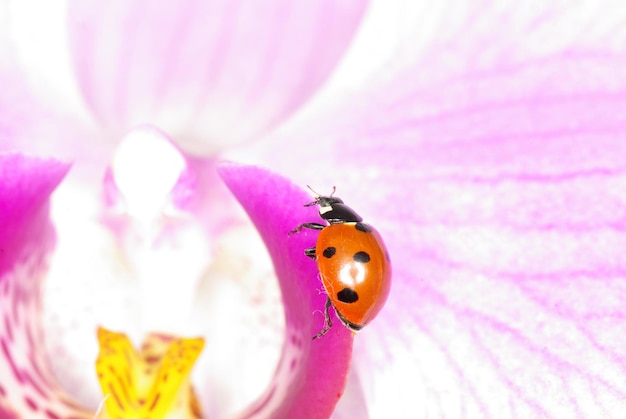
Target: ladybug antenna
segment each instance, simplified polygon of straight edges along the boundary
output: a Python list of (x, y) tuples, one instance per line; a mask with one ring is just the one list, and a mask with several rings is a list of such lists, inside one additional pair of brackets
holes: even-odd
[(314, 190), (310, 185), (306, 185), (309, 190), (317, 197), (318, 197), (322, 196)]
[[(312, 191), (315, 196), (315, 201), (309, 204), (305, 205), (306, 206), (312, 206), (318, 203), (322, 195), (321, 195), (313, 189), (310, 185), (306, 185), (309, 190)], [(333, 189), (331, 193), (328, 197), (332, 197), (336, 191), (336, 186), (333, 186)]]

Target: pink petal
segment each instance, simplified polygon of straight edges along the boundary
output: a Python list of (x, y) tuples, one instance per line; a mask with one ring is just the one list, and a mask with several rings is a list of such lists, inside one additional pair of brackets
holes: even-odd
[(0, 68), (0, 83), (3, 87), (0, 91), (0, 150), (4, 151), (11, 150), (35, 150), (45, 148), (45, 144), (40, 143), (42, 139), (37, 135), (33, 135), (37, 130), (36, 125), (43, 121), (44, 117), (49, 117), (41, 105), (35, 99), (17, 68), (11, 65), (11, 68)]
[[(340, 111), (331, 109), (332, 119), (313, 123), (319, 130), (292, 131), (268, 151), (267, 163), (315, 186), (337, 184), (339, 193), (384, 235), (394, 266), (394, 284), (385, 310), (356, 338), (355, 364), (372, 417), (619, 417), (626, 407), (626, 342), (622, 328), (626, 312), (626, 261), (624, 257), (626, 216), (626, 76), (623, 70), (626, 56), (572, 48), (549, 56), (491, 62), (487, 70), (458, 68), (456, 75), (442, 70), (441, 81), (418, 80), (414, 69), (366, 101), (362, 97)], [(280, 148), (279, 159), (268, 156)], [(315, 143), (304, 151), (301, 143)]]
[(185, 142), (184, 146), (198, 150), (216, 150), (222, 145), (249, 138), (273, 126), (292, 113), (318, 89), (344, 52), (361, 18), (367, 2), (356, 0), (338, 3), (333, 1), (299, 2), (276, 0), (271, 2), (189, 1), (182, 2), (154, 1), (118, 1), (113, 2), (71, 1), (69, 19), (74, 60), (81, 88), (89, 105), (100, 120), (117, 135), (138, 123), (152, 123)]
[[(42, 155), (51, 155), (71, 161), (80, 160), (81, 165), (85, 166), (94, 171), (99, 170), (110, 157), (111, 151), (111, 146), (103, 140), (102, 135), (92, 132), (92, 127), (69, 116), (62, 113), (57, 109), (51, 109), (37, 97), (34, 91), (28, 84), (22, 72), (14, 65), (9, 68), (0, 69), (0, 136), (0, 152), (15, 152)], [(100, 166), (94, 170), (95, 165)]]
[(282, 177), (257, 167), (230, 164), (220, 167), (220, 174), (235, 196), (246, 210), (263, 238), (273, 260), (282, 291), (286, 321), (286, 335), (282, 356), (273, 380), (264, 396), (246, 413), (246, 417), (303, 418), (328, 418), (342, 393), (350, 363), (352, 348), (352, 333), (343, 326), (332, 312), (334, 326), (323, 338), (312, 341), (312, 336), (318, 333), (323, 325), (323, 312), (326, 296), (322, 291), (316, 264), (303, 254), (303, 250), (314, 245), (316, 233), (304, 232), (294, 235), (287, 234), (300, 223), (321, 220), (314, 208), (302, 206), (311, 200), (305, 192)]
[(68, 170), (68, 166), (55, 161), (40, 160), (19, 155), (0, 155), (0, 218), (2, 222), (0, 233), (0, 404), (0, 418), (23, 417), (64, 417), (89, 418), (89, 414), (75, 405), (57, 385), (49, 369), (43, 346), (41, 323), (41, 279), (47, 268), (47, 257), (54, 243), (54, 233), (48, 218), (48, 197)]

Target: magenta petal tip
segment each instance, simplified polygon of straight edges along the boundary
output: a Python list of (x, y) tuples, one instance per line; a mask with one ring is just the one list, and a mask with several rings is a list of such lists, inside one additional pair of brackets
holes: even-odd
[[(21, 248), (23, 244), (31, 238), (31, 233), (41, 228), (42, 224), (48, 222), (47, 206), (49, 197), (69, 169), (69, 165), (58, 161), (29, 157), (19, 154), (0, 154), (0, 207), (0, 220), (2, 220), (2, 229), (0, 233), (0, 245), (4, 250), (5, 256), (2, 260), (7, 261), (7, 252), (12, 253), (11, 249)], [(0, 265), (0, 271), (5, 267)]]

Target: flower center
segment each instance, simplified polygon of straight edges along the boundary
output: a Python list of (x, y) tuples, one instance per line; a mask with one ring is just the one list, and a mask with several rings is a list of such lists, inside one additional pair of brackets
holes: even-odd
[(155, 334), (148, 336), (140, 350), (136, 352), (126, 334), (113, 332), (99, 327), (98, 336), (100, 350), (96, 363), (97, 376), (105, 399), (99, 419), (115, 419), (119, 418), (130, 419), (173, 419), (200, 418), (201, 414), (197, 400), (190, 382), (190, 372), (204, 346), (204, 340), (200, 338), (178, 338)]
[(127, 213), (134, 218), (148, 222), (152, 222), (161, 215), (173, 189), (187, 166), (182, 155), (165, 135), (156, 129), (149, 126), (143, 126), (134, 129), (128, 133), (120, 143), (116, 151), (112, 164), (112, 173), (113, 179), (124, 201)]

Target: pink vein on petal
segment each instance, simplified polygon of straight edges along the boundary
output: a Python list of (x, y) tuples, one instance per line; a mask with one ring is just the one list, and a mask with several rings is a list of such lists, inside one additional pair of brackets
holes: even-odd
[(0, 235), (0, 332), (0, 406), (6, 406), (0, 412), (7, 417), (49, 418), (60, 417), (89, 418), (89, 414), (76, 406), (58, 386), (49, 370), (42, 339), (41, 320), (41, 280), (46, 271), (48, 255), (54, 244), (54, 233), (48, 217), (48, 197), (68, 170), (68, 166), (55, 161), (34, 159), (15, 155), (0, 155), (0, 217), (2, 224)]
[(303, 255), (303, 250), (314, 245), (316, 235), (310, 231), (294, 235), (287, 234), (300, 223), (321, 220), (315, 209), (304, 207), (311, 199), (304, 191), (283, 178), (264, 169), (256, 167), (227, 164), (218, 169), (222, 178), (247, 212), (260, 233), (271, 255), (280, 284), (285, 307), (286, 327), (286, 337), (282, 355), (274, 380), (265, 396), (247, 413), (247, 417), (301, 418), (328, 418), (343, 391), (350, 363), (352, 347), (352, 333), (342, 326), (334, 314), (334, 327), (321, 339), (312, 341), (311, 337), (321, 330), (323, 323), (322, 311), (327, 296), (321, 292), (316, 264)]

